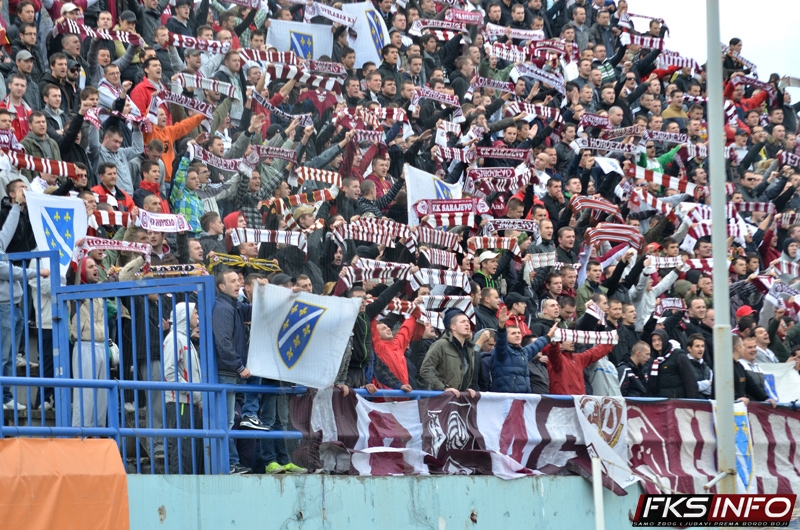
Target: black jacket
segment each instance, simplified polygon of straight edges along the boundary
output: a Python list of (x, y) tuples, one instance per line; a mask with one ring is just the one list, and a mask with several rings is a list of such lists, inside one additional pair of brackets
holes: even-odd
[(625, 397), (643, 397), (647, 395), (647, 385), (648, 377), (646, 365), (636, 366), (628, 355), (618, 366), (618, 371), (621, 395)]
[(766, 401), (769, 397), (763, 387), (751, 375), (738, 361), (734, 360), (734, 399), (745, 397), (751, 400), (760, 401)]
[[(20, 212), (19, 223), (10, 243), (5, 252), (9, 254), (19, 252), (29, 252), (35, 250), (37, 246), (34, 234), (31, 225), (27, 207)], [(0, 203), (0, 228), (4, 225), (12, 206), (10, 199), (5, 196)]]

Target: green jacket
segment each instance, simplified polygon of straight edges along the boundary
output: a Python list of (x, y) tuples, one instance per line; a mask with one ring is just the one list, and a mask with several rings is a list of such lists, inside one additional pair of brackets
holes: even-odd
[(800, 325), (796, 324), (787, 331), (784, 341), (780, 339), (777, 332), (781, 320), (774, 318), (769, 321), (768, 330), (770, 338), (769, 348), (773, 351), (779, 362), (783, 363), (787, 361), (791, 354), (789, 345), (800, 336)]
[(655, 159), (657, 163), (657, 167), (653, 167), (653, 163), (648, 160), (646, 153), (641, 153), (637, 165), (660, 173), (664, 173), (665, 167), (673, 161), (675, 155), (682, 145), (678, 145), (671, 150)]
[[(591, 299), (592, 296), (598, 292), (598, 290), (594, 290), (590, 285), (587, 279), (576, 292), (576, 310), (578, 317), (582, 316), (586, 309), (586, 302)], [(598, 283), (599, 292), (606, 294), (608, 289)]]
[(491, 68), (488, 57), (482, 59), (479, 65), (479, 76), (502, 81), (507, 81), (509, 78), (511, 70), (516, 66), (513, 63), (501, 70)]
[(463, 346), (453, 337), (451, 332), (447, 331), (442, 338), (433, 343), (425, 356), (420, 369), (420, 377), (426, 388), (433, 390), (444, 390), (448, 388), (455, 388), (462, 392), (470, 387), (476, 367), (476, 362), (473, 343), (470, 339), (466, 340)]

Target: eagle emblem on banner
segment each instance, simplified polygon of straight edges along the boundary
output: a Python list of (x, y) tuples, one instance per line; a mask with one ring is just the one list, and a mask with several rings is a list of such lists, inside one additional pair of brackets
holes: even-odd
[(327, 308), (313, 305), (300, 301), (295, 301), (289, 310), (285, 317), (277, 338), (277, 345), (280, 356), (286, 366), (290, 369), (294, 367), (302, 356), (311, 340), (315, 328)]
[(365, 12), (370, 28), (370, 34), (378, 55), (380, 55), (385, 45), (383, 31), (380, 18), (378, 14), (375, 10), (370, 10)]
[(59, 258), (61, 265), (68, 266), (72, 257), (74, 245), (74, 228), (73, 219), (74, 211), (71, 209), (46, 207), (41, 210), (42, 223), (47, 241), (49, 250), (57, 250), (59, 253)]
[(290, 31), (291, 49), (295, 54), (304, 59), (314, 59), (314, 47), (313, 36), (310, 34), (306, 34), (293, 31)]

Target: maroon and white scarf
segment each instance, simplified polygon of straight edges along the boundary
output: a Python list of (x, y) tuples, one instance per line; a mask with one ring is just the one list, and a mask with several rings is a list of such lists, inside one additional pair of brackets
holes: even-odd
[(779, 260), (774, 266), (775, 270), (782, 274), (788, 274), (794, 276), (800, 276), (800, 263), (794, 262), (788, 262), (783, 260)]
[(777, 217), (775, 221), (777, 228), (786, 227), (791, 225), (800, 223), (800, 214), (793, 212), (785, 212)]
[(232, 84), (192, 74), (182, 73), (178, 73), (172, 83), (183, 88), (203, 89), (219, 93), (235, 99), (240, 99), (242, 96)]
[(456, 296), (432, 295), (422, 297), (423, 300), (421, 305), (426, 311), (426, 315), (433, 326), (439, 329), (444, 329), (441, 317), (441, 312), (451, 308), (459, 309), (465, 313), (474, 325), (476, 324), (476, 319), (471, 297), (467, 296)]
[(370, 266), (364, 267), (360, 265), (342, 268), (343, 274), (339, 277), (345, 285), (349, 288), (354, 284), (358, 282), (370, 281), (375, 282), (384, 283), (388, 280), (404, 280), (408, 279), (411, 273), (412, 265), (404, 265), (379, 262), (380, 263), (385, 263), (385, 266)]
[(527, 261), (530, 261), (531, 265), (534, 269), (548, 267), (552, 267), (556, 265), (557, 261), (555, 250), (551, 252), (528, 254), (523, 258)]
[(409, 106), (409, 112), (412, 112), (419, 103), (420, 99), (431, 99), (438, 102), (455, 107), (460, 109), (461, 107), (458, 97), (454, 94), (452, 95), (430, 89), (431, 88), (425, 86), (423, 87), (416, 87)]
[(534, 233), (538, 238), (539, 232), (539, 226), (536, 221), (527, 219), (490, 219), (486, 224), (484, 228), (486, 233), (495, 232), (502, 230), (510, 230), (530, 232)]
[(296, 66), (301, 64), (301, 63), (295, 53), (291, 51), (282, 52), (274, 51), (267, 51), (257, 50), (250, 48), (243, 48), (239, 50), (239, 54), (243, 61), (250, 61), (264, 63), (281, 63)]
[(446, 214), (457, 213), (479, 215), (484, 215), (490, 212), (489, 207), (482, 198), (467, 198), (465, 199), (425, 199), (418, 201), (413, 205), (413, 210), (419, 218), (428, 215)]
[(474, 256), (478, 250), (487, 249), (503, 249), (512, 252), (515, 256), (519, 257), (522, 255), (516, 238), (504, 237), (479, 236), (477, 237), (473, 237), (468, 240), (468, 247), (467, 251), (468, 255)]
[(48, 159), (30, 156), (21, 151), (15, 151), (11, 150), (6, 153), (12, 166), (20, 169), (24, 169), (41, 173), (46, 173), (57, 176), (72, 178), (76, 178), (78, 175), (76, 166), (71, 163)]
[(252, 9), (257, 9), (261, 4), (260, 0), (229, 0), (229, 4), (230, 3), (246, 7)]
[(470, 279), (468, 275), (459, 271), (449, 271), (434, 269), (420, 269), (409, 278), (409, 282), (412, 288), (416, 291), (422, 285), (445, 285), (453, 287), (458, 287), (467, 293), (471, 293)]
[(310, 6), (303, 0), (302, 4), (306, 5), (304, 12), (304, 22), (309, 23), (312, 18), (319, 16), (327, 19), (333, 22), (352, 29), (356, 22), (356, 17), (353, 15), (318, 2), (313, 2)]
[(432, 28), (450, 30), (456, 32), (466, 32), (466, 27), (464, 23), (455, 21), (432, 19), (418, 19), (413, 23), (408, 31), (409, 35), (419, 37), (421, 36), (423, 30)]
[(353, 129), (355, 133), (354, 139), (358, 142), (376, 142), (381, 145), (385, 145), (384, 135), (382, 131), (373, 131), (361, 129)]
[(528, 161), (531, 156), (531, 149), (523, 149), (499, 147), (481, 147), (479, 146), (475, 148), (475, 156), (478, 158), (503, 159), (517, 160), (523, 162)]
[(530, 59), (529, 48), (506, 43), (494, 42), (491, 49), (491, 54), (500, 59), (516, 63), (526, 61)]
[(413, 231), (411, 231), (406, 243), (406, 245), (411, 252), (415, 252), (418, 245), (422, 244), (427, 245), (435, 245), (454, 252), (462, 252), (458, 241), (459, 235), (448, 231), (436, 230), (423, 226), (419, 226)]
[(222, 41), (200, 39), (170, 32), (169, 31), (167, 44), (173, 46), (188, 49), (196, 49), (209, 52), (215, 54), (225, 54), (230, 48), (231, 42), (220, 42)]
[(674, 211), (672, 206), (649, 193), (647, 190), (637, 188), (631, 195), (630, 200), (633, 205), (640, 208), (642, 203), (647, 204), (657, 211), (668, 217), (671, 217), (671, 221), (675, 219)]
[(158, 232), (175, 233), (191, 231), (191, 227), (183, 215), (173, 214), (151, 213), (141, 208), (136, 223), (141, 228)]
[(134, 33), (114, 30), (93, 29), (85, 25), (69, 19), (65, 19), (55, 25), (52, 31), (52, 36), (68, 33), (79, 35), (83, 41), (87, 38), (103, 40), (116, 41), (140, 46), (144, 46), (145, 42), (141, 37)]
[(656, 20), (663, 24), (664, 24), (664, 19), (649, 16), (645, 15), (639, 15), (631, 13), (626, 12), (619, 15), (618, 24), (623, 27), (629, 29), (633, 29), (633, 23), (631, 18), (640, 18), (648, 20)]
[(750, 75), (757, 77), (757, 68), (756, 64), (746, 59), (739, 54), (731, 51), (729, 46), (721, 44), (721, 50), (723, 54), (729, 54), (733, 58), (739, 61), (745, 67), (750, 70)]
[(697, 185), (676, 177), (671, 177), (663, 174), (637, 166), (634, 168), (630, 168), (625, 176), (637, 179), (642, 179), (659, 185), (668, 189), (673, 189), (683, 193), (687, 193), (692, 195), (696, 195)]
[(23, 152), (24, 148), (19, 142), (16, 137), (12, 128), (7, 130), (0, 130), (0, 149), (5, 150), (9, 150)]
[(274, 243), (297, 247), (305, 253), (307, 253), (307, 242), (305, 236), (302, 232), (294, 231), (247, 229), (238, 228), (230, 232), (231, 241), (234, 246), (238, 246), (245, 242), (250, 242), (258, 244), (265, 243)]
[(650, 261), (651, 266), (657, 269), (674, 268), (683, 266), (684, 262), (683, 258), (679, 256), (673, 257), (664, 256), (648, 255), (647, 257)]
[(454, 22), (469, 25), (481, 26), (483, 23), (483, 16), (480, 11), (469, 11), (458, 9), (449, 9), (445, 16), (446, 21)]
[(423, 316), (422, 309), (415, 303), (411, 301), (403, 300), (397, 298), (393, 298), (386, 307), (386, 308), (381, 311), (380, 316), (381, 319), (390, 314), (399, 314), (408, 317), (412, 317), (419, 321)]
[(664, 46), (664, 41), (660, 38), (650, 37), (642, 35), (633, 35), (627, 32), (623, 32), (620, 37), (620, 43), (624, 45), (628, 45), (632, 44), (641, 46), (642, 48), (651, 49), (657, 49), (662, 50)]
[(578, 344), (604, 344), (609, 345), (618, 343), (618, 333), (616, 330), (607, 332), (599, 332), (575, 330), (569, 329), (557, 328), (550, 342), (570, 342)]
[(342, 89), (343, 79), (336, 77), (326, 77), (309, 73), (297, 66), (278, 64), (269, 64), (265, 70), (265, 74), (270, 76), (271, 80), (284, 80), (294, 79), (297, 83), (301, 83), (341, 95)]
[(442, 42), (447, 42), (454, 39), (463, 32), (459, 31), (451, 30), (435, 29), (430, 29), (429, 32), (434, 36), (437, 41)]
[(150, 267), (152, 249), (151, 245), (127, 241), (114, 240), (95, 237), (86, 237), (83, 245), (74, 247), (73, 258), (73, 266), (77, 266), (80, 261), (87, 257), (92, 250), (113, 250), (123, 252), (133, 252), (144, 255), (145, 264), (142, 270), (146, 272)]
[(299, 125), (303, 127), (314, 126), (311, 114), (292, 115), (274, 106), (267, 100), (260, 95), (257, 91), (253, 91), (252, 96), (253, 102), (269, 112), (276, 117), (287, 122), (291, 122), (295, 119), (299, 119)]
[(410, 237), (410, 227), (407, 225), (393, 220), (386, 217), (378, 218), (371, 218), (365, 217), (351, 223), (351, 226), (364, 227), (370, 227), (384, 231), (388, 233), (395, 238), (406, 238)]
[(701, 69), (696, 60), (692, 58), (683, 57), (676, 53), (665, 53), (663, 50), (659, 60), (662, 66), (677, 66), (681, 68), (692, 68), (695, 73), (700, 73)]
[(448, 160), (453, 160), (465, 163), (472, 163), (474, 160), (474, 150), (469, 148), (457, 148), (443, 147), (437, 145), (434, 154), (434, 159), (439, 162), (442, 162)]
[(646, 142), (651, 140), (665, 142), (684, 144), (689, 142), (688, 134), (677, 133), (673, 133), (662, 131), (655, 131), (646, 129), (642, 138), (642, 142)]
[(591, 245), (596, 245), (603, 241), (622, 242), (626, 243), (635, 249), (640, 249), (643, 245), (644, 241), (644, 237), (637, 227), (632, 226), (607, 223), (603, 223), (597, 227), (588, 229), (585, 234), (585, 240)]
[[(527, 30), (514, 28), (510, 28), (509, 38), (516, 39), (533, 41), (544, 40), (546, 36), (542, 30)], [(487, 43), (491, 37), (496, 37), (505, 36), (507, 27), (491, 23), (487, 23), (483, 30), (484, 39)]]
[(158, 93), (156, 97), (162, 101), (168, 103), (172, 103), (180, 106), (200, 113), (213, 120), (213, 114), (214, 106), (207, 103), (198, 101), (195, 99), (187, 97), (164, 90), (163, 90)]
[(566, 94), (565, 81), (561, 74), (548, 72), (532, 64), (519, 64), (516, 68), (518, 75), (525, 77), (530, 77), (544, 84), (551, 86), (564, 96)]
[(790, 152), (784, 151), (777, 157), (781, 165), (789, 165), (795, 167), (800, 167), (800, 156)]
[(770, 101), (770, 105), (776, 100), (776, 93), (773, 85), (766, 82), (763, 82), (754, 77), (748, 76), (737, 76), (731, 78), (730, 82), (735, 86), (742, 85), (746, 85), (760, 89), (768, 93)]
[(623, 138), (629, 136), (643, 136), (646, 130), (643, 126), (639, 125), (634, 125), (632, 126), (607, 130), (603, 131), (600, 136), (605, 139)]
[(310, 73), (319, 73), (337, 76), (345, 77), (348, 75), (346, 69), (343, 64), (334, 62), (319, 61), (313, 60), (307, 60), (304, 66)]
[(682, 298), (665, 298), (656, 300), (655, 317), (661, 317), (667, 311), (677, 310), (680, 311), (686, 311), (687, 309), (685, 302)]
[(443, 250), (435, 249), (426, 249), (420, 251), (432, 265), (443, 266), (449, 269), (454, 270), (458, 268), (458, 261), (455, 253)]
[(515, 92), (515, 84), (511, 82), (488, 78), (482, 77), (477, 75), (472, 78), (470, 86), (465, 95), (465, 99), (472, 100), (474, 91), (483, 87), (488, 87), (498, 91), (514, 94)]
[(616, 220), (620, 223), (624, 222), (620, 212), (619, 207), (602, 198), (594, 198), (586, 196), (574, 195), (569, 202), (570, 209), (574, 212), (578, 212), (586, 208), (602, 213), (615, 216)]
[(476, 219), (474, 214), (461, 212), (463, 213), (448, 213), (430, 214), (426, 216), (425, 223), (432, 227), (447, 227), (468, 226), (472, 227), (476, 226)]
[(543, 105), (529, 103), (529, 102), (516, 101), (509, 104), (506, 108), (506, 116), (515, 116), (525, 111), (530, 116), (538, 116), (551, 121), (558, 119), (561, 116), (560, 109)]
[(580, 149), (586, 149), (607, 151), (628, 154), (636, 154), (641, 151), (641, 147), (637, 144), (628, 144), (595, 138), (577, 138), (573, 143)]
[(579, 123), (579, 128), (582, 129), (586, 127), (590, 127), (604, 129), (610, 129), (611, 127), (609, 119), (607, 116), (603, 116), (586, 112), (581, 116)]
[(745, 201), (737, 203), (729, 203), (729, 207), (736, 212), (762, 212), (768, 214), (774, 214), (778, 211), (773, 203), (763, 202), (743, 202)]
[(296, 162), (296, 158), (297, 154), (295, 150), (276, 147), (272, 146), (252, 145), (253, 151), (258, 154), (259, 159), (270, 158), (275, 158), (292, 162)]
[(686, 264), (693, 270), (704, 270), (713, 271), (713, 259), (703, 258), (705, 259), (692, 259), (686, 260)]
[(246, 164), (243, 158), (235, 159), (225, 159), (217, 156), (195, 144), (192, 149), (192, 158), (203, 162), (216, 168), (226, 171), (240, 171), (252, 170), (252, 168)]
[(332, 237), (343, 247), (346, 240), (350, 240), (370, 242), (392, 248), (395, 246), (394, 240), (395, 236), (387, 229), (373, 226), (361, 225), (345, 224), (337, 227), (334, 231)]
[[(97, 230), (102, 226), (122, 226), (127, 227), (130, 219), (128, 212), (97, 210), (87, 219), (87, 235), (92, 236), (97, 236)], [(103, 197), (108, 197), (107, 195)]]
[[(467, 179), (465, 182), (465, 187), (469, 193), (473, 193), (477, 190), (487, 195), (493, 192), (515, 192), (526, 187), (531, 180), (539, 178), (534, 176), (534, 172), (523, 164), (514, 168), (488, 168), (473, 170), (468, 170)], [(485, 174), (497, 174), (502, 169), (508, 169), (507, 175), (499, 176), (482, 176)]]
[(301, 166), (295, 169), (295, 174), (288, 177), (289, 184), (293, 186), (300, 186), (307, 180), (311, 180), (326, 183), (341, 188), (342, 184), (342, 178), (340, 174), (336, 172)]

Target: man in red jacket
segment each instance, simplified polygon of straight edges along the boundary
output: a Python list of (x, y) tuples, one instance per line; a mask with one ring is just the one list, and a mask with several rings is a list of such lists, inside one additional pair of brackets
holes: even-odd
[(550, 380), (550, 390), (551, 394), (580, 395), (585, 394), (584, 371), (586, 367), (605, 356), (612, 351), (614, 345), (600, 345), (580, 353), (575, 353), (571, 351), (562, 351), (560, 343), (551, 343), (542, 351), (548, 358), (547, 368)]

